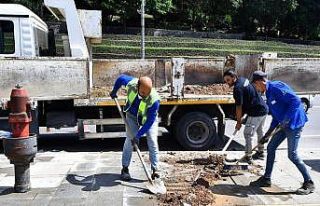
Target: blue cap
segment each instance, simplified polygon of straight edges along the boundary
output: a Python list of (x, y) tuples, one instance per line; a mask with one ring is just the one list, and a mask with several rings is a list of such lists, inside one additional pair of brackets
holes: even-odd
[(258, 70), (260, 71), (255, 71), (253, 74), (252, 78), (252, 82), (254, 82), (260, 80), (264, 80), (267, 76), (267, 74), (262, 71)]

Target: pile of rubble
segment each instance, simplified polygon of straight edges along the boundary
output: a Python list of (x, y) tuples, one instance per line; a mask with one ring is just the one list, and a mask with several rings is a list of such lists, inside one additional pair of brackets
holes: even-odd
[[(228, 95), (232, 94), (232, 89), (228, 86), (225, 84), (213, 84), (204, 86), (198, 85), (186, 85), (184, 88), (184, 94), (205, 95)], [(98, 87), (94, 86), (92, 89), (91, 93), (91, 97), (96, 98), (109, 97), (109, 93), (111, 92), (113, 88), (112, 86)], [(170, 92), (170, 86), (166, 86), (165, 89), (161, 88), (159, 89), (159, 93), (163, 93)], [(124, 88), (120, 88), (118, 92), (118, 96), (126, 96), (126, 91)]]
[(168, 153), (168, 154), (162, 157), (161, 161), (165, 163), (169, 166), (166, 170), (167, 173), (163, 179), (167, 188), (167, 194), (158, 196), (159, 205), (165, 206), (166, 205), (214, 205), (215, 199), (213, 194), (211, 188), (217, 180), (221, 179), (221, 175), (223, 168), (223, 161), (224, 157), (220, 155), (209, 155), (205, 157), (197, 157), (187, 156), (182, 154), (180, 155), (172, 153)]
[[(91, 91), (91, 95), (90, 95), (91, 97), (96, 98), (109, 97), (109, 95), (113, 88), (112, 86), (107, 86), (105, 87), (93, 87)], [(127, 93), (125, 89), (124, 88), (120, 88), (118, 92), (117, 93), (118, 96), (126, 96)]]
[(184, 93), (186, 94), (205, 95), (225, 95), (232, 94), (232, 88), (225, 84), (213, 84), (204, 86), (198, 85), (186, 85), (184, 88)]

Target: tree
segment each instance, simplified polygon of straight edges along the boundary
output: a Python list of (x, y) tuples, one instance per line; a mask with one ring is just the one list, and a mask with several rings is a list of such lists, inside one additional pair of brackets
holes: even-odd
[(240, 0), (240, 8), (238, 14), (238, 20), (239, 18), (238, 24), (242, 26), (243, 30), (249, 33), (259, 33), (267, 35), (273, 35), (278, 32), (279, 24), (285, 19), (288, 14), (292, 12), (297, 8), (298, 4), (297, 0)]

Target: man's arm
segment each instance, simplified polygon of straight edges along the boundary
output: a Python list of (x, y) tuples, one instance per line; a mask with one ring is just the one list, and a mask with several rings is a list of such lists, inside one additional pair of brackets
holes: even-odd
[(236, 128), (238, 130), (240, 130), (242, 121), (242, 105), (238, 105), (240, 106), (236, 106), (236, 119), (237, 123)]
[(274, 118), (272, 118), (272, 121), (270, 125), (269, 130), (272, 130), (276, 128), (276, 126), (280, 123)]
[(243, 113), (242, 104), (243, 106), (243, 93), (241, 89), (236, 89), (235, 87), (233, 95), (235, 100), (236, 108), (236, 119), (237, 123), (236, 128), (238, 130), (240, 130), (241, 126), (241, 122)]
[(144, 125), (140, 128), (136, 136), (138, 139), (146, 133), (151, 127), (156, 120), (158, 111), (160, 106), (160, 101), (157, 101), (152, 105), (153, 106), (148, 109), (147, 120)]
[(126, 86), (134, 77), (122, 74), (122, 75), (119, 76), (115, 82), (113, 89), (111, 93), (111, 94), (116, 95), (117, 92), (121, 86)]

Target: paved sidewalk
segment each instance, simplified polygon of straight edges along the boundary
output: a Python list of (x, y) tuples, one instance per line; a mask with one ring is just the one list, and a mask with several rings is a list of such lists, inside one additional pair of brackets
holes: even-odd
[[(276, 160), (272, 176), (272, 180), (273, 186), (270, 188), (264, 188), (250, 187), (249, 183), (257, 179), (259, 177), (255, 174), (249, 173), (247, 172), (240, 176), (235, 176), (226, 178), (218, 182), (212, 189), (213, 193), (216, 194), (216, 201), (217, 205), (320, 205), (320, 149), (315, 150), (309, 149), (311, 150), (300, 150), (299, 154), (306, 164), (316, 185), (316, 189), (314, 193), (306, 196), (296, 195), (295, 190), (301, 186), (303, 179), (295, 166), (287, 157), (287, 150), (281, 150), (277, 151)], [(229, 152), (230, 158), (238, 156), (240, 152)], [(257, 165), (265, 166), (265, 161), (256, 161)], [(263, 169), (260, 174), (263, 175)]]
[[(134, 155), (134, 161), (130, 168), (131, 173), (134, 180), (129, 183), (121, 182), (119, 174), (121, 168), (120, 164), (121, 152), (60, 152), (47, 152), (37, 154), (35, 161), (31, 166), (31, 177), (32, 191), (24, 194), (18, 194), (12, 193), (12, 186), (14, 185), (13, 166), (9, 162), (4, 155), (0, 155), (0, 205), (51, 205), (88, 205), (92, 206), (101, 205), (157, 205), (156, 197), (147, 193), (144, 189), (145, 176), (136, 155)], [(320, 205), (320, 150), (300, 151), (301, 156), (305, 161), (317, 186), (316, 192), (307, 196), (298, 196), (293, 193), (301, 184), (302, 178), (293, 164), (288, 160), (286, 150), (278, 150), (273, 178), (273, 188), (261, 189), (248, 186), (251, 180), (255, 180), (259, 176), (247, 172), (240, 176), (228, 177), (218, 182), (211, 188), (216, 198), (216, 205)], [(241, 152), (229, 152), (228, 155), (238, 157), (244, 153)], [(193, 152), (176, 152), (185, 154)], [(262, 166), (265, 162), (257, 162)]]
[(155, 205), (156, 197), (145, 193), (144, 186), (145, 177), (136, 155), (134, 155), (134, 160), (130, 169), (133, 180), (129, 183), (121, 182), (119, 173), (121, 169), (121, 152), (106, 152), (102, 153), (96, 152), (46, 152), (37, 154), (35, 161), (31, 166), (31, 181), (32, 189), (29, 193), (20, 194), (12, 193), (12, 187), (14, 184), (14, 173), (13, 166), (9, 162), (4, 155), (0, 155), (0, 205), (39, 205), (43, 206), (48, 205), (52, 206), (59, 205), (86, 205), (90, 206), (107, 205)]

